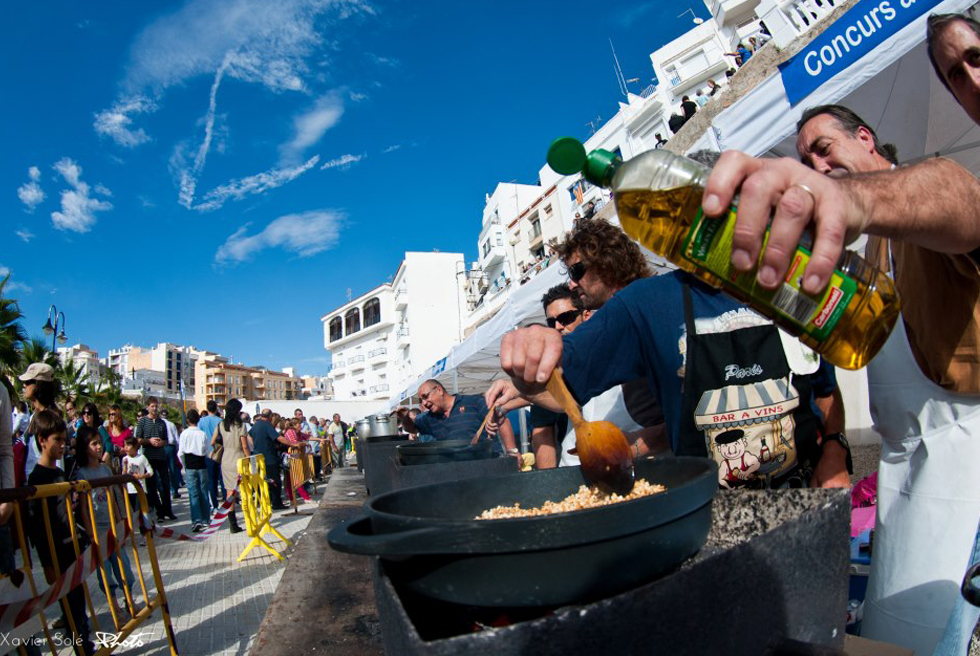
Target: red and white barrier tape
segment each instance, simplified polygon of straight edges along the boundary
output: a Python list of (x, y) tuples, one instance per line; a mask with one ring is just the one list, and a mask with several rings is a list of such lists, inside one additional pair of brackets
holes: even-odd
[[(20, 625), (36, 614), (42, 611), (87, 579), (110, 556), (116, 551), (119, 544), (124, 543), (130, 532), (125, 522), (119, 522), (112, 531), (107, 531), (98, 544), (106, 546), (103, 550), (97, 551), (93, 542), (46, 590), (38, 595), (15, 601), (6, 601), (6, 589), (2, 595), (5, 600), (0, 606), (0, 631), (7, 631)], [(116, 536), (119, 532), (123, 534), (121, 541), (117, 541)], [(22, 590), (30, 590), (25, 586)]]

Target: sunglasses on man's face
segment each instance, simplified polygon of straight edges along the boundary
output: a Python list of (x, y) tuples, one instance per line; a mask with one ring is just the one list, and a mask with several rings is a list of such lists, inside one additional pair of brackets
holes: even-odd
[(569, 278), (572, 282), (578, 283), (587, 271), (587, 267), (585, 263), (581, 261), (579, 261), (567, 267), (567, 271)]
[(87, 415), (92, 416), (93, 414), (92, 412), (87, 410), (83, 410), (81, 414), (83, 415)]
[(563, 326), (567, 326), (575, 321), (581, 314), (583, 310), (570, 310), (553, 317), (547, 317), (546, 322), (549, 328), (555, 328), (557, 323), (559, 323)]

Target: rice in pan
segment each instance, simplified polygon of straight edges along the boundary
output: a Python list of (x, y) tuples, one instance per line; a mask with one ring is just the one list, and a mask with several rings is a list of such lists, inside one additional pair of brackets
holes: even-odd
[(487, 520), (509, 518), (529, 517), (580, 510), (618, 503), (660, 493), (666, 490), (666, 486), (659, 484), (653, 484), (641, 479), (636, 481), (632, 490), (628, 495), (624, 496), (614, 493), (608, 494), (596, 488), (583, 485), (573, 494), (557, 502), (547, 501), (541, 507), (523, 509), (518, 502), (511, 506), (497, 506), (485, 511), (474, 519)]

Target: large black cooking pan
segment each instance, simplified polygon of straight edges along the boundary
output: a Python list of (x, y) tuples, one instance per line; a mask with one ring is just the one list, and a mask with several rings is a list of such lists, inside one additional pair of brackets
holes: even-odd
[(398, 445), (396, 449), (398, 462), (404, 466), (438, 464), (488, 459), (492, 457), (492, 450), (493, 442), (489, 440), (479, 441), (476, 445), (472, 445), (469, 439), (463, 440), (449, 440), (422, 442), (410, 442)]
[(365, 443), (361, 445), (361, 451), (358, 457), (362, 463), (365, 479), (365, 484), (369, 494), (375, 494), (392, 489), (391, 480), (391, 468), (398, 444), (408, 441), (408, 435), (387, 435), (385, 436), (373, 436), (366, 438)]
[(498, 607), (553, 606), (591, 601), (631, 589), (663, 575), (700, 549), (710, 528), (710, 502), (717, 488), (716, 465), (707, 458), (671, 458), (636, 462), (636, 477), (668, 486), (667, 492), (623, 503), (580, 511), (527, 518), (492, 520), (472, 519), (487, 508), (519, 502), (525, 507), (539, 506), (547, 500), (558, 500), (576, 491), (585, 482), (578, 467), (464, 480), (403, 489), (373, 498), (365, 504), (363, 515), (334, 528), (327, 537), (331, 546), (339, 551), (380, 556), (392, 581), (424, 596), (458, 604)]

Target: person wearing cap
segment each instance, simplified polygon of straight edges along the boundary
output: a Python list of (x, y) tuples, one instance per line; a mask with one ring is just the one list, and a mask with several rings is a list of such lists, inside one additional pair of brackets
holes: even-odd
[[(54, 376), (54, 369), (51, 365), (41, 362), (37, 362), (29, 365), (25, 372), (17, 378), (23, 383), (23, 398), (31, 404), (32, 416), (25, 435), (25, 443), (27, 450), (24, 474), (25, 478), (30, 475), (40, 459), (40, 450), (35, 440), (34, 415), (44, 410), (51, 410), (60, 415), (56, 402), (58, 391), (58, 386)], [(62, 459), (61, 466), (65, 465)]]
[(254, 454), (262, 455), (265, 463), (267, 478), (270, 482), (269, 489), (272, 509), (286, 509), (281, 497), (281, 481), (280, 466), (276, 443), (281, 442), (285, 444), (289, 444), (287, 440), (281, 437), (273, 426), (272, 421), (273, 414), (271, 409), (267, 408), (255, 417), (256, 420), (249, 432), (252, 442)]

